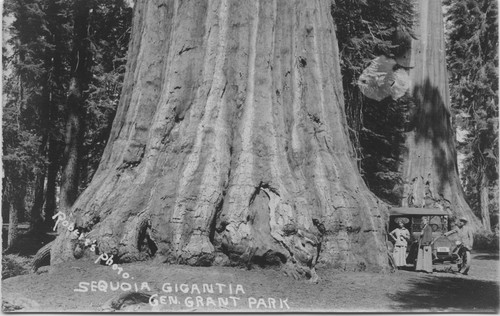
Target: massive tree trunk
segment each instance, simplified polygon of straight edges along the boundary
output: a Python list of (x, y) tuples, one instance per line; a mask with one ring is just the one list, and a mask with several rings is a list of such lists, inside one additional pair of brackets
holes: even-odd
[(409, 64), (413, 67), (410, 71), (411, 85), (414, 103), (410, 108), (408, 132), (406, 136), (406, 146), (408, 150), (403, 164), (404, 194), (402, 200), (402, 206), (429, 207), (440, 207), (456, 217), (464, 216), (469, 219), (473, 227), (477, 229), (481, 225), (465, 201), (458, 175), (455, 147), (455, 136), (450, 109), (450, 100), (445, 55), (445, 45), (442, 9), (442, 4), (440, 0), (419, 0), (415, 2), (417, 16), (415, 27), (415, 33), (417, 37), (412, 43), (411, 55)]
[[(287, 0), (233, 1), (180, 1), (151, 0), (136, 2), (127, 73), (121, 99), (107, 146), (93, 181), (75, 203), (69, 220), (90, 231), (89, 238), (97, 240), (99, 251), (115, 254), (114, 258), (122, 262), (144, 259), (151, 254), (169, 262), (202, 265), (235, 263), (283, 266), (306, 276), (313, 274), (312, 267), (316, 264), (347, 270), (382, 270), (388, 267), (385, 226), (386, 210), (366, 187), (357, 170), (346, 129), (338, 50), (330, 7), (334, 1)], [(52, 250), (52, 263), (73, 259), (73, 247), (67, 229), (62, 228)]]
[(65, 214), (71, 207), (77, 198), (80, 178), (81, 150), (83, 140), (84, 130), (85, 100), (85, 92), (88, 88), (90, 59), (88, 32), (88, 25), (90, 5), (90, 1), (86, 0), (76, 0), (74, 3), (73, 13), (74, 17), (74, 30), (71, 68), (73, 72), (71, 76), (67, 102), (67, 110), (66, 133), (63, 170), (61, 182), (60, 202), (59, 207)]

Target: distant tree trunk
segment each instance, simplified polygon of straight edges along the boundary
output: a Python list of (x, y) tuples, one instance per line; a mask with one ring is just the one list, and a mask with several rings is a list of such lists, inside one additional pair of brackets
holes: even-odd
[(415, 1), (417, 17), (415, 31), (417, 38), (412, 43), (412, 50), (403, 58), (410, 58), (409, 64), (413, 67), (410, 71), (414, 104), (410, 106), (409, 121), (406, 138), (407, 153), (403, 163), (403, 178), (405, 182), (404, 193), (402, 201), (402, 206), (427, 207), (440, 207), (456, 217), (464, 216), (468, 218), (473, 228), (477, 229), (481, 224), (465, 201), (462, 188), (459, 179), (456, 161), (455, 136), (450, 110), (450, 101), (445, 56), (445, 48), (442, 4), (440, 0), (421, 0)]
[(58, 177), (60, 173), (62, 158), (61, 160), (62, 143), (60, 139), (60, 127), (57, 120), (61, 117), (59, 107), (62, 101), (62, 95), (66, 95), (63, 86), (62, 80), (64, 73), (64, 60), (63, 56), (67, 45), (62, 39), (64, 31), (65, 20), (61, 16), (62, 9), (60, 0), (49, 0), (46, 12), (47, 26), (52, 36), (47, 39), (53, 47), (45, 64), (50, 65), (51, 72), (47, 75), (50, 79), (47, 89), (47, 103), (48, 115), (47, 122), (48, 144), (48, 150), (47, 181), (45, 197), (44, 223), (45, 229), (52, 230), (54, 223), (52, 217), (58, 205), (57, 200), (57, 189), (59, 182)]
[(25, 201), (26, 195), (26, 187), (24, 187), (24, 189), (16, 198), (16, 202), (15, 207), (17, 208), (18, 212), (18, 222), (21, 223), (26, 222), (26, 205)]
[[(47, 173), (52, 159), (48, 155), (48, 149), (50, 149), (51, 138), (51, 133), (54, 123), (54, 107), (51, 101), (51, 90), (49, 78), (51, 74), (47, 74), (47, 77), (44, 78), (43, 95), (43, 103), (37, 107), (38, 116), (40, 121), (41, 133), (41, 143), (39, 147), (40, 157), (47, 158), (48, 163), (41, 166), (42, 170), (36, 175), (34, 195), (34, 201), (30, 211), (30, 231), (43, 229), (44, 224), (46, 224), (42, 218), (42, 213), (44, 206), (44, 202), (48, 201), (50, 206), (50, 199), (46, 199), (45, 183), (46, 179), (52, 177)], [(52, 66), (53, 54), (46, 54), (45, 64)]]
[(34, 195), (34, 199), (33, 204), (30, 210), (30, 231), (36, 230), (40, 229), (40, 226), (42, 222), (41, 216), (44, 202), (44, 194), (46, 174), (45, 171), (43, 171), (37, 175), (34, 185), (35, 185)]
[(481, 219), (484, 229), (491, 231), (490, 215), (489, 208), (489, 182), (485, 172), (484, 167), (480, 175), (481, 179), (479, 186), (479, 190), (478, 190), (480, 198)]
[(44, 225), (45, 229), (52, 229), (54, 222), (52, 218), (57, 207), (56, 195), (57, 185), (57, 176), (59, 171), (60, 163), (60, 147), (57, 140), (53, 136), (49, 141), (48, 156), (47, 181), (45, 195), (44, 220)]
[(24, 183), (20, 185), (19, 184), (18, 188), (15, 193), (13, 206), (16, 208), (17, 212), (18, 222), (19, 222), (25, 219), (26, 207), (26, 203), (25, 203), (27, 188), (25, 183)]
[(6, 251), (10, 251), (15, 244), (18, 238), (18, 228), (19, 220), (22, 214), (26, 211), (25, 207), (26, 187), (26, 183), (17, 183), (17, 186), (13, 189), (7, 190), (7, 197), (5, 194), (3, 197), (7, 203), (2, 203), (2, 205), (8, 207), (9, 216), (9, 220), (7, 242), (7, 247)]
[(18, 210), (12, 202), (10, 202), (9, 204), (8, 202), (9, 210), (9, 221), (8, 230), (7, 247), (6, 251), (7, 251), (11, 250), (14, 244), (18, 237)]
[[(227, 264), (237, 262), (241, 264), (276, 265), (306, 277), (313, 277), (315, 264), (346, 270), (388, 270), (388, 255), (385, 240), (386, 209), (366, 187), (358, 172), (347, 132), (337, 43), (330, 9), (334, 1), (263, 1), (224, 0), (214, 1), (185, 1), (149, 0), (136, 3), (126, 78), (110, 137), (99, 167), (91, 183), (74, 205), (69, 219), (90, 231), (89, 237), (97, 240), (99, 251), (114, 254), (117, 261), (139, 260), (150, 254), (171, 262), (195, 265)], [(73, 249), (67, 230), (62, 230), (52, 248), (51, 263), (73, 259)]]
[[(34, 231), (41, 230), (43, 225), (42, 212), (45, 200), (45, 182), (47, 174), (47, 170), (45, 164), (37, 174), (34, 184), (34, 191), (33, 204), (30, 210), (30, 231)], [(48, 112), (47, 108), (51, 105), (47, 104), (42, 111), (44, 111), (40, 118), (41, 124), (43, 126), (43, 132), (42, 141), (39, 148), (40, 155), (43, 157), (47, 157), (47, 147), (49, 135), (48, 130)]]
[(61, 182), (60, 203), (60, 209), (64, 212), (69, 210), (78, 196), (78, 188), (80, 176), (81, 146), (83, 138), (84, 126), (82, 109), (74, 108), (84, 105), (81, 103), (77, 104), (71, 103), (67, 109), (70, 111), (66, 128), (66, 144), (64, 153), (65, 161)]
[(61, 182), (60, 203), (60, 210), (66, 213), (73, 204), (78, 196), (78, 190), (80, 169), (81, 153), (81, 149), (84, 132), (84, 117), (85, 113), (84, 104), (85, 100), (84, 95), (84, 91), (88, 89), (90, 57), (88, 38), (88, 24), (90, 4), (89, 0), (75, 0), (73, 9), (74, 21), (72, 61), (71, 68), (73, 72), (71, 77), (67, 102), (67, 113), (66, 134), (64, 156), (65, 157)]

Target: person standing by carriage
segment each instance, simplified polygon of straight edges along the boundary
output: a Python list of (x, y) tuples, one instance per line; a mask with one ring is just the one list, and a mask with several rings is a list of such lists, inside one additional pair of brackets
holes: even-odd
[(410, 238), (410, 234), (408, 230), (404, 225), (410, 221), (406, 218), (396, 218), (395, 222), (397, 223), (399, 227), (390, 232), (390, 236), (395, 240), (393, 255), (395, 263), (398, 268), (406, 265), (406, 252), (408, 241)]
[(415, 271), (425, 271), (428, 273), (432, 273), (433, 269), (432, 262), (432, 249), (431, 245), (433, 240), (432, 235), (432, 229), (429, 223), (429, 218), (424, 216), (422, 219), (423, 227), (419, 240), (417, 260)]
[(465, 217), (459, 219), (456, 227), (443, 235), (446, 236), (457, 233), (459, 239), (462, 243), (466, 250), (465, 255), (465, 264), (463, 274), (467, 275), (471, 265), (471, 252), (473, 244), (473, 233), (471, 227), (467, 225), (468, 221)]

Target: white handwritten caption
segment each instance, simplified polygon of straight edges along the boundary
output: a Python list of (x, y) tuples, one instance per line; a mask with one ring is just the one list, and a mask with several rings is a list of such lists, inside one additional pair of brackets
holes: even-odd
[[(149, 300), (149, 304), (154, 307), (160, 305), (178, 305), (183, 302), (186, 307), (217, 307), (226, 308), (232, 306), (237, 308), (241, 298), (236, 296), (220, 297), (214, 298), (210, 296), (204, 297), (199, 295), (194, 297), (189, 296), (180, 301), (178, 296), (153, 294)], [(103, 292), (120, 290), (126, 292), (135, 289), (136, 292), (146, 290), (152, 292), (147, 282), (142, 282), (139, 288), (137, 283), (119, 282), (107, 282), (103, 280), (98, 281), (84, 282), (79, 282), (79, 288), (73, 290), (76, 292), (88, 292), (90, 287), (91, 292), (99, 291)], [(201, 291), (197, 284), (192, 284), (191, 287), (187, 284), (178, 284), (164, 283), (161, 290), (166, 293), (173, 293), (196, 294), (208, 293), (215, 294), (214, 288), (214, 284), (202, 284)], [(290, 309), (288, 302), (288, 298), (284, 299), (267, 298), (267, 300), (262, 298), (247, 297), (247, 305), (249, 309)], [(59, 222), (71, 232), (81, 241), (85, 236), (84, 233), (75, 228), (75, 224), (66, 220), (66, 215), (60, 211), (51, 218), (58, 218), (52, 230), (56, 231)], [(122, 276), (125, 280), (131, 276), (126, 272), (122, 274), (123, 268), (114, 263), (113, 256), (102, 252), (95, 261), (96, 264), (103, 260), (107, 266), (111, 266), (113, 270), (118, 270), (118, 274)], [(215, 283), (221, 295), (226, 289), (229, 295), (233, 294), (233, 289), (232, 284), (227, 284)], [(85, 246), (91, 246), (90, 250), (95, 251), (96, 240), (92, 241), (87, 238), (85, 241)], [(245, 294), (242, 284), (237, 284), (234, 295)]]
[[(51, 218), (54, 219), (57, 217), (57, 220), (54, 226), (53, 230), (56, 231), (59, 222), (71, 232), (74, 234), (75, 238), (82, 240), (85, 236), (84, 232), (79, 232), (78, 229), (75, 229), (75, 224), (73, 223), (70, 224), (66, 219), (66, 215), (60, 211)], [(118, 270), (118, 274), (122, 276), (124, 279), (128, 279), (131, 276), (126, 272), (122, 274), (123, 268), (114, 263), (113, 256), (109, 257), (109, 255), (103, 252), (95, 261), (95, 263), (99, 263), (102, 260), (106, 262), (106, 265), (111, 266), (113, 270)], [(95, 252), (96, 240), (90, 241), (90, 239), (86, 238), (85, 243), (85, 247), (90, 246), (91, 251)]]
[[(71, 232), (72, 232), (74, 236), (80, 240), (82, 240), (85, 236), (84, 232), (79, 232), (79, 230), (75, 228), (75, 224), (73, 223), (70, 224), (66, 219), (66, 215), (60, 211), (51, 218), (54, 219), (57, 217), (57, 221), (56, 221), (53, 229), (55, 232), (59, 223), (59, 222)], [(96, 240), (91, 241), (90, 239), (86, 238), (85, 241), (85, 247), (90, 246), (90, 251), (95, 251), (95, 248)]]
[[(149, 304), (154, 307), (161, 305), (183, 305), (190, 308), (195, 307), (214, 307), (225, 308), (245, 306), (251, 309), (290, 309), (288, 302), (288, 298), (284, 299), (280, 298), (265, 298), (247, 297), (245, 305), (245, 299), (237, 296), (246, 294), (242, 284), (224, 284), (220, 283), (210, 284), (205, 283), (200, 285), (196, 284), (191, 284), (163, 283), (162, 288), (162, 292), (170, 295), (152, 294), (149, 300)], [(145, 291), (152, 292), (148, 282), (137, 283), (117, 282), (98, 280), (100, 281), (83, 282), (79, 282), (79, 288), (73, 290), (76, 292), (94, 292), (98, 291), (102, 292), (115, 291)], [(184, 294), (192, 296), (182, 297), (179, 296)], [(214, 294), (213, 296), (207, 294)], [(193, 296), (195, 294), (199, 295)]]
[(131, 276), (126, 272), (122, 274), (121, 274), (121, 273), (123, 270), (123, 268), (118, 266), (118, 264), (113, 263), (113, 256), (112, 254), (110, 258), (109, 255), (105, 253), (102, 253), (95, 261), (95, 263), (97, 263), (101, 261), (101, 260), (106, 261), (106, 265), (111, 266), (113, 270), (118, 270), (118, 275), (120, 275), (125, 279), (127, 279)]

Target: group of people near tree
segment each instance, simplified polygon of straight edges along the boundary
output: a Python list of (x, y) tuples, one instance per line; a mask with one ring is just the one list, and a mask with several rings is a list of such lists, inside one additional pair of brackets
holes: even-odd
[[(429, 273), (433, 273), (432, 254), (432, 245), (437, 238), (433, 239), (431, 227), (428, 216), (422, 217), (422, 230), (418, 239), (418, 252), (416, 262), (415, 270)], [(409, 223), (409, 219), (404, 217), (398, 217), (395, 221), (399, 226), (388, 234), (395, 240), (393, 256), (397, 268), (406, 266), (408, 242), (410, 239), (410, 231), (404, 226)], [(455, 228), (443, 234), (442, 236), (448, 236), (455, 233), (458, 235), (458, 239), (463, 245), (465, 251), (464, 264), (459, 271), (467, 276), (471, 263), (471, 252), (473, 244), (473, 233), (471, 228), (467, 225), (468, 221), (464, 216), (458, 220)]]

